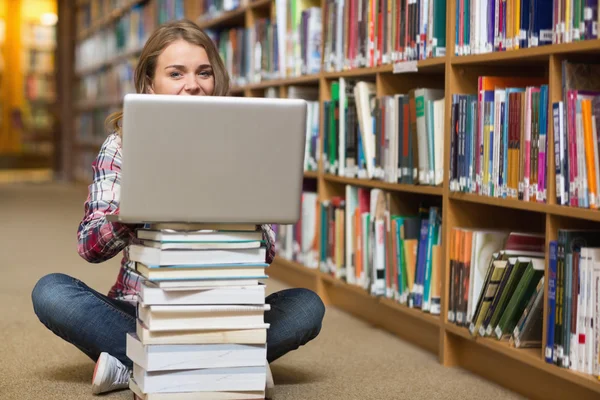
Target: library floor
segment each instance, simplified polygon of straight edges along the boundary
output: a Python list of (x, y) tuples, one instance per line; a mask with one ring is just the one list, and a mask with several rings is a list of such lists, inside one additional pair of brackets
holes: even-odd
[[(36, 281), (46, 273), (61, 272), (77, 277), (101, 292), (106, 292), (116, 277), (120, 256), (103, 264), (88, 264), (76, 253), (76, 230), (83, 211), (86, 188), (57, 184), (0, 184), (0, 321), (0, 353), (2, 360), (0, 371), (0, 400), (41, 398), (66, 400), (91, 398), (90, 385), (94, 364), (75, 347), (61, 340), (42, 325), (33, 312), (30, 295)], [(441, 399), (451, 398), (472, 399), (515, 399), (521, 397), (459, 368), (442, 368), (434, 355), (421, 350), (336, 309), (328, 308), (321, 333), (314, 341), (273, 363), (272, 369), (276, 385), (275, 399)], [(129, 390), (101, 396), (110, 399), (132, 399)], [(278, 282), (270, 281), (268, 288), (271, 292), (285, 287)]]

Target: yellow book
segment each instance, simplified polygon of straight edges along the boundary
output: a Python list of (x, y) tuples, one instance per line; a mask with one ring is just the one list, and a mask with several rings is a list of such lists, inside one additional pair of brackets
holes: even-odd
[(594, 209), (598, 209), (597, 195), (598, 197), (598, 189), (596, 183), (595, 165), (596, 161), (594, 155), (594, 145), (592, 127), (592, 107), (591, 100), (587, 99), (581, 101), (583, 126), (583, 132), (585, 151), (585, 160), (587, 175), (588, 186), (589, 208)]

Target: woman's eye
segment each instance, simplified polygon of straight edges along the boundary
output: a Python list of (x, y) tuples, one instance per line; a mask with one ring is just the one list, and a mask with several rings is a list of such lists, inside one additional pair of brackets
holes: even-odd
[(199, 75), (203, 77), (208, 77), (212, 76), (212, 72), (210, 71), (203, 71), (199, 72)]
[(170, 77), (175, 78), (179, 77), (180, 75), (180, 73), (178, 72), (171, 72), (170, 75)]

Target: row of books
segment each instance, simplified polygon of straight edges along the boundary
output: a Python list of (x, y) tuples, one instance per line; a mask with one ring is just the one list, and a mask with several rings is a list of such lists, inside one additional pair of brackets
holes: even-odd
[(600, 319), (600, 293), (599, 289), (600, 279), (600, 231), (569, 229), (560, 229), (558, 233), (558, 239), (550, 242), (549, 250), (548, 293), (548, 309), (546, 317), (547, 337), (545, 356), (546, 362), (596, 377), (600, 375), (599, 355), (600, 333), (598, 326)]
[(474, 1), (470, 0), (457, 0), (453, 18), (456, 20), (455, 55), (477, 54), (540, 46), (556, 43), (569, 43), (577, 41), (594, 39), (598, 37), (596, 27), (599, 21), (597, 0), (580, 1), (576, 0), (509, 0), (505, 1), (495, 0)]
[(572, 62), (565, 59), (562, 63), (562, 100), (552, 104), (554, 135), (554, 149), (555, 155), (554, 164), (556, 179), (556, 204), (595, 209), (599, 208), (600, 182), (599, 157), (600, 143), (597, 131), (600, 121), (600, 80), (598, 76), (600, 69), (598, 65)]
[[(321, 54), (321, 8), (312, 7), (304, 10), (296, 9), (298, 15), (293, 18), (289, 15), (290, 24), (286, 33), (286, 19), (280, 20), (279, 13), (275, 21), (268, 18), (258, 18), (253, 27), (236, 27), (228, 28), (217, 31), (211, 30), (207, 31), (215, 43), (232, 79), (234, 85), (239, 86), (266, 80), (316, 73), (320, 72)], [(285, 18), (285, 7), (287, 3), (283, 1), (283, 14)]]
[(134, 6), (112, 24), (76, 44), (75, 70), (79, 71), (94, 66), (123, 54), (127, 54), (140, 50), (150, 35), (158, 25), (173, 19), (180, 19), (184, 17), (183, 0), (151, 0)]
[(106, 109), (100, 108), (89, 111), (77, 113), (75, 117), (75, 122), (76, 142), (80, 144), (94, 145), (99, 147), (105, 140), (109, 132), (107, 132), (105, 125), (105, 121), (110, 112), (118, 110), (115, 106), (114, 108)]
[(363, 67), (371, 67), (400, 61), (421, 60), (434, 57), (445, 56), (446, 38), (446, 0), (399, 0), (387, 1), (365, 0), (327, 0), (324, 6), (324, 67), (326, 71), (338, 71)]
[[(22, 24), (22, 42), (25, 47), (34, 46), (41, 48), (53, 49), (56, 45), (56, 25), (46, 25), (36, 22), (31, 21)], [(0, 42), (4, 41), (0, 37)], [(3, 39), (3, 33), (0, 33)], [(5, 28), (0, 28), (1, 30)]]
[(527, 201), (547, 202), (547, 137), (549, 121), (548, 114), (548, 87), (541, 78), (522, 78), (481, 76), (478, 80), (478, 94), (452, 95), (450, 179), (450, 190), (504, 198), (516, 198)]
[(44, 74), (30, 73), (25, 76), (25, 80), (24, 84), (25, 98), (30, 101), (45, 100), (43, 101), (51, 102), (55, 100), (56, 96), (56, 86), (54, 76), (51, 74)]
[(141, 399), (153, 395), (174, 396), (179, 393), (198, 398), (232, 398), (247, 399), (264, 398), (267, 376), (267, 324), (263, 314), (271, 308), (265, 301), (265, 284), (258, 281), (266, 278), (266, 247), (261, 229), (255, 225), (172, 224), (151, 224), (136, 231), (137, 242), (129, 247), (129, 257), (142, 281), (138, 294), (136, 332), (127, 334), (126, 353), (133, 363), (133, 372), (129, 385), (136, 396)]
[(444, 117), (444, 91), (440, 89), (426, 88), (411, 89), (408, 93), (377, 97), (375, 86), (372, 82), (361, 81), (356, 82), (343, 78), (331, 84), (331, 101), (324, 101), (324, 123), (323, 159), (325, 171), (342, 176), (384, 180), (388, 182), (429, 185), (440, 185), (443, 179)]
[(421, 309), (434, 315), (440, 315), (441, 281), (441, 207), (422, 204), (414, 214), (400, 214), (392, 211), (390, 194), (378, 189), (367, 189), (346, 185), (345, 196), (336, 196), (324, 201), (319, 200), (316, 192), (305, 184), (302, 200), (302, 219), (296, 224), (277, 227), (277, 238), (278, 254), (284, 258), (292, 260), (363, 288), (373, 295), (389, 298), (407, 306)]
[(98, 21), (109, 17), (112, 12), (117, 9), (121, 9), (131, 3), (130, 0), (90, 0), (85, 2), (80, 2), (77, 6), (77, 11), (76, 15), (77, 21), (77, 25), (80, 30), (89, 29), (92, 25)]
[(93, 74), (86, 75), (77, 81), (76, 90), (76, 97), (78, 102), (105, 100), (116, 101), (121, 101), (126, 94), (131, 93), (135, 93), (134, 78), (134, 73), (137, 62), (137, 58), (132, 56), (127, 59), (123, 60)]
[[(544, 274), (544, 252), (545, 240), (544, 235), (534, 233), (458, 228), (453, 228), (450, 239), (450, 258), (448, 312), (448, 321), (457, 325), (467, 327), (473, 336), (491, 337), (501, 340), (510, 340), (515, 347), (541, 347), (541, 325), (532, 326), (536, 319), (542, 317), (543, 304), (537, 299), (537, 308), (534, 313), (527, 306), (537, 292), (538, 285)], [(522, 322), (519, 318), (525, 315)], [(533, 318), (526, 321), (527, 316)]]
[(41, 72), (52, 73), (55, 67), (55, 63), (53, 49), (41, 49), (34, 47), (32, 48), (26, 48), (23, 53), (23, 58), (22, 65), (24, 70), (32, 72)]

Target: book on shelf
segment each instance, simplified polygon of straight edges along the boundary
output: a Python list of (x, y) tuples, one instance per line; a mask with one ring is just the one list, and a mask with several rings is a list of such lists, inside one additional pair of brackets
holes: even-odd
[(275, 230), (277, 254), (286, 259), (301, 263), (307, 267), (317, 269), (319, 264), (317, 235), (319, 227), (317, 226), (318, 208), (318, 199), (315, 180), (305, 178), (301, 200), (301, 215), (299, 220), (296, 224), (278, 225), (274, 225), (273, 228)]
[(265, 279), (266, 258), (263, 233), (256, 225), (234, 224), (207, 224), (161, 223), (147, 225), (136, 231), (136, 242), (128, 247), (129, 256), (142, 280), (137, 295), (136, 331), (128, 333), (126, 340), (126, 354), (133, 362), (133, 375), (130, 380), (130, 389), (140, 398), (187, 398), (194, 392), (196, 398), (263, 398), (266, 384), (266, 334), (269, 324), (265, 322), (264, 313), (271, 308), (265, 301), (265, 285), (258, 280)]
[(554, 146), (555, 156), (554, 163), (556, 182), (556, 204), (583, 208), (598, 209), (599, 205), (600, 176), (599, 163), (599, 144), (597, 131), (600, 115), (600, 80), (598, 76), (600, 69), (598, 65), (572, 62), (568, 60), (562, 60), (562, 100), (552, 104), (554, 135)]
[(320, 270), (350, 284), (362, 287), (372, 295), (393, 299), (399, 303), (436, 315), (440, 314), (441, 272), (441, 207), (435, 206), (421, 205), (415, 214), (395, 213), (391, 207), (391, 196), (380, 189), (367, 189), (346, 185), (345, 198), (335, 196), (320, 203)]
[(307, 101), (307, 112), (306, 137), (304, 161), (304, 171), (318, 171), (318, 162), (320, 155), (319, 126), (320, 122), (319, 115), (320, 106), (319, 99), (319, 90), (318, 86), (296, 86), (294, 85), (287, 88), (287, 97), (294, 99), (303, 99)]
[[(81, 71), (87, 68), (94, 67), (111, 60), (118, 56), (140, 50), (156, 27), (167, 20), (178, 18), (184, 14), (174, 12), (176, 6), (181, 0), (167, 2), (160, 0), (151, 0), (134, 5), (129, 9), (113, 23), (95, 32), (90, 36), (76, 43), (75, 50), (75, 71)], [(87, 29), (92, 25), (91, 20), (77, 26), (80, 31)], [(170, 18), (165, 20), (163, 15), (174, 15)], [(79, 12), (85, 12), (83, 7)], [(174, 10), (170, 14), (168, 10)]]
[(543, 78), (479, 76), (477, 94), (452, 94), (451, 126), (450, 190), (454, 192), (476, 193), (480, 195), (503, 198), (510, 198), (535, 202), (547, 202), (547, 171), (546, 164), (548, 124), (548, 86)]
[(549, 281), (548, 311), (546, 317), (546, 346), (544, 353), (546, 362), (596, 377), (600, 374), (598, 355), (600, 334), (597, 326), (599, 315), (600, 253), (600, 231), (590, 230), (558, 229), (558, 240), (550, 241), (549, 252)]
[(265, 17), (257, 18), (252, 26), (240, 26), (206, 29), (217, 46), (231, 78), (233, 86), (241, 86), (268, 80), (295, 77), (302, 75), (319, 73), (321, 69), (321, 12), (320, 3), (308, 1), (284, 0), (275, 2), (275, 20)]
[[(477, 229), (454, 227), (451, 232), (449, 240), (450, 245), (448, 307), (448, 321), (457, 325), (467, 327), (472, 336), (493, 336), (499, 339), (509, 339), (531, 296), (531, 292), (535, 287), (543, 274), (545, 238), (542, 234), (501, 230)], [(520, 279), (527, 270), (526, 278)], [(519, 283), (524, 286), (516, 290)]]
[(418, 60), (435, 57), (445, 56), (446, 42), (446, 0), (400, 0), (391, 2), (371, 0), (358, 1), (328, 0), (324, 6), (324, 67), (326, 71), (339, 71), (364, 67), (371, 67), (403, 61)]
[(411, 90), (406, 94), (400, 94), (376, 97), (374, 83), (362, 81), (355, 82), (345, 78), (340, 79), (331, 83), (331, 100), (325, 101), (323, 105), (325, 115), (323, 149), (322, 155), (325, 172), (347, 177), (374, 179), (396, 183), (431, 185), (439, 185), (443, 182), (444, 98), (443, 90), (430, 88), (419, 88)]
[(456, 20), (455, 55), (479, 54), (536, 47), (551, 44), (568, 43), (599, 38), (596, 27), (599, 22), (598, 0), (510, 0), (506, 1), (490, 0), (479, 1), (465, 0), (456, 0), (456, 8), (452, 17)]

